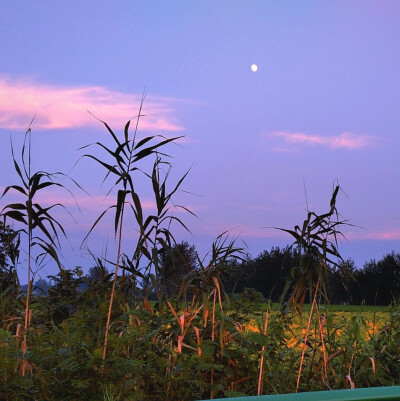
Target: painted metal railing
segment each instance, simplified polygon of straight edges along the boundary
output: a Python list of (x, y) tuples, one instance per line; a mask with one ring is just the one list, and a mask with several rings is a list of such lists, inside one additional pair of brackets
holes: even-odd
[(400, 400), (400, 386), (393, 386), (391, 387), (379, 387), (325, 391), (310, 392), (286, 394), (244, 397), (226, 398), (221, 398), (215, 401), (295, 401), (390, 401)]

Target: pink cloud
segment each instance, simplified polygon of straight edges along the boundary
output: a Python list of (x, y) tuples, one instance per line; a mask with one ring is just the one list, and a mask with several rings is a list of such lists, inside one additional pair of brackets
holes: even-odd
[[(52, 191), (48, 190), (35, 197), (35, 201), (39, 204), (44, 206), (48, 206), (59, 203), (68, 208), (75, 208), (78, 206), (84, 214), (90, 212), (96, 212), (100, 213), (107, 208), (115, 204), (115, 198), (111, 195), (105, 199), (102, 195), (89, 196), (89, 195), (78, 195), (70, 196), (67, 192), (57, 189)], [(11, 189), (0, 202), (0, 211), (6, 204), (11, 203), (24, 201), (21, 197), (23, 195)], [(150, 200), (144, 199), (141, 204), (143, 210), (151, 210), (155, 211), (157, 207), (155, 202)], [(0, 196), (3, 192), (5, 187), (0, 187)]]
[[(349, 132), (346, 132), (333, 136), (311, 135), (303, 133), (279, 132), (274, 132), (266, 136), (270, 138), (283, 138), (285, 145), (293, 145), (297, 144), (314, 145), (326, 146), (334, 149), (345, 148), (343, 149), (355, 150), (373, 146), (374, 137), (367, 135), (361, 135)], [(275, 150), (280, 151), (293, 151), (294, 149), (290, 147), (274, 147)]]
[(385, 240), (400, 240), (400, 230), (398, 229), (394, 229), (390, 230), (384, 231), (376, 234), (379, 234), (375, 237), (378, 239)]
[[(59, 203), (65, 207), (73, 216), (75, 220), (79, 221), (79, 225), (85, 225), (90, 227), (95, 219), (105, 210), (116, 203), (115, 196), (111, 195), (105, 199), (103, 195), (88, 196), (84, 194), (71, 196), (64, 191), (57, 189), (53, 190), (48, 190), (40, 194), (36, 197), (35, 201), (42, 206), (48, 206)], [(12, 203), (19, 203), (24, 201), (18, 192), (10, 190), (4, 198), (0, 199), (0, 212), (5, 205)], [(141, 204), (144, 213), (155, 214), (157, 210), (157, 204), (152, 200), (143, 197)], [(64, 218), (68, 219), (67, 212), (58, 207), (53, 210), (53, 215), (62, 221)], [(170, 209), (170, 213), (174, 215), (181, 214), (189, 216), (189, 214), (182, 208), (171, 205)], [(195, 213), (197, 210), (196, 206), (186, 205), (188, 209)], [(3, 192), (5, 187), (0, 187), (0, 196)], [(112, 215), (116, 210), (108, 212)], [(79, 206), (80, 211), (77, 210)]]
[(400, 240), (400, 229), (396, 228), (384, 228), (384, 229), (372, 231), (367, 230), (369, 231), (362, 233), (358, 234), (354, 234), (353, 232), (346, 234), (346, 238), (350, 240), (362, 240), (366, 239), (371, 240)]
[[(142, 95), (125, 93), (98, 86), (61, 86), (42, 84), (27, 80), (14, 80), (0, 75), (0, 127), (10, 129), (26, 129), (33, 116), (37, 113), (34, 126), (41, 129), (55, 129), (76, 128), (86, 126), (96, 126), (100, 124), (88, 111), (100, 119), (107, 122), (111, 127), (121, 127), (130, 119), (136, 116), (138, 112)], [(174, 116), (173, 105), (179, 101), (171, 98), (147, 96), (144, 103), (142, 113), (148, 115), (141, 119), (140, 130), (180, 131), (182, 127)]]

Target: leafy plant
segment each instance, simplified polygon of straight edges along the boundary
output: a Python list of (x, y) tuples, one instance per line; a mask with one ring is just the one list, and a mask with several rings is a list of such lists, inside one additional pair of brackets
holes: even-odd
[(349, 222), (339, 220), (339, 215), (336, 206), (336, 199), (340, 189), (340, 185), (335, 185), (330, 202), (330, 210), (326, 213), (319, 215), (312, 211), (308, 211), (307, 216), (303, 223), (302, 227), (295, 225), (294, 230), (277, 228), (292, 235), (295, 240), (291, 247), (297, 247), (299, 254), (299, 265), (292, 267), (291, 276), (292, 280), (289, 280), (282, 294), (282, 299), (284, 299), (289, 288), (291, 288), (291, 293), (288, 301), (287, 308), (297, 309), (298, 302), (300, 314), (307, 294), (308, 293), (311, 306), (303, 346), (298, 375), (296, 391), (299, 389), (301, 373), (309, 336), (311, 322), (313, 314), (315, 308), (318, 318), (321, 349), (324, 361), (325, 380), (327, 373), (327, 368), (326, 363), (327, 359), (322, 327), (317, 304), (319, 295), (324, 297), (328, 302), (327, 289), (327, 278), (331, 268), (329, 264), (339, 267), (338, 261), (342, 262), (343, 260), (337, 248), (338, 242), (338, 237), (343, 236), (339, 228)]
[[(135, 127), (131, 136), (129, 129), (132, 119), (125, 124), (123, 139), (119, 139), (106, 122), (100, 120), (104, 125), (114, 141), (114, 148), (110, 148), (100, 142), (94, 143), (112, 157), (111, 161), (107, 162), (92, 154), (87, 154), (83, 156), (93, 160), (105, 168), (106, 174), (103, 181), (107, 179), (110, 175), (114, 176), (115, 180), (106, 196), (110, 194), (112, 190), (117, 189), (117, 194), (115, 203), (102, 212), (92, 226), (84, 240), (85, 241), (94, 228), (109, 210), (115, 209), (114, 230), (118, 243), (113, 282), (110, 298), (105, 334), (103, 352), (103, 361), (105, 361), (113, 301), (115, 296), (118, 271), (120, 266), (124, 216), (127, 204), (132, 211), (139, 229), (138, 250), (134, 256), (136, 270), (143, 252), (151, 261), (154, 254), (150, 255), (147, 246), (153, 227), (149, 227), (153, 219), (156, 223), (156, 240), (161, 241), (161, 233), (169, 238), (168, 230), (158, 230), (159, 224), (167, 217), (162, 213), (166, 201), (170, 201), (170, 196), (165, 196), (165, 181), (160, 185), (158, 180), (157, 171), (162, 159), (157, 155), (151, 178), (156, 196), (158, 216), (151, 216), (144, 222), (142, 205), (134, 183), (134, 174), (141, 171), (139, 163), (150, 156), (156, 154), (163, 146), (180, 138), (178, 137), (166, 139), (159, 136), (149, 136), (137, 141), (137, 136), (139, 124), (142, 115), (143, 97), (139, 110)], [(152, 140), (161, 139), (160, 141), (149, 145)], [(157, 258), (154, 266), (157, 272)]]
[(330, 265), (340, 267), (339, 262), (343, 261), (338, 249), (338, 237), (344, 237), (339, 228), (344, 225), (351, 225), (345, 220), (339, 220), (339, 215), (336, 206), (336, 199), (341, 186), (336, 185), (333, 192), (330, 202), (330, 211), (319, 215), (312, 211), (307, 211), (307, 217), (304, 221), (301, 227), (296, 225), (293, 230), (289, 229), (277, 228), (277, 229), (288, 233), (295, 239), (291, 247), (297, 248), (299, 255), (299, 264), (292, 267), (291, 273), (291, 277), (282, 293), (282, 300), (284, 300), (290, 288), (291, 292), (287, 305), (295, 309), (298, 302), (300, 311), (308, 292), (310, 302), (312, 300), (319, 287), (321, 295), (328, 301), (326, 288), (327, 284), (327, 275), (330, 270)]
[[(50, 173), (43, 171), (31, 172), (31, 129), (29, 125), (28, 131), (26, 131), (21, 152), (21, 161), (18, 163), (15, 156), (12, 141), (11, 142), (11, 150), (15, 170), (20, 180), (20, 185), (10, 185), (5, 188), (3, 192), (2, 197), (12, 190), (16, 191), (24, 200), (20, 203), (11, 203), (3, 207), (1, 213), (5, 219), (11, 219), (24, 227), (15, 232), (19, 234), (23, 233), (27, 236), (28, 242), (28, 274), (27, 278), (28, 284), (25, 306), (24, 329), (24, 338), (21, 345), (22, 353), (24, 357), (27, 351), (26, 335), (30, 322), (30, 313), (29, 304), (32, 287), (32, 261), (33, 257), (32, 252), (32, 248), (38, 248), (40, 251), (34, 259), (35, 263), (40, 264), (48, 254), (56, 263), (62, 272), (62, 267), (58, 256), (59, 244), (59, 234), (66, 236), (63, 226), (51, 215), (54, 208), (58, 207), (66, 209), (62, 204), (57, 203), (50, 206), (42, 207), (36, 200), (40, 192), (47, 188), (54, 187), (58, 187), (66, 190), (70, 192), (65, 186), (54, 180), (58, 177), (66, 177), (62, 172)], [(24, 377), (26, 370), (26, 361), (21, 358), (21, 372)]]

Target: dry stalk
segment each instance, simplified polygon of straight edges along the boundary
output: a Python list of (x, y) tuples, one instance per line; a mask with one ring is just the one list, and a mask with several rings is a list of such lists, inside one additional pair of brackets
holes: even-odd
[(102, 358), (102, 365), (101, 369), (103, 375), (104, 371), (106, 354), (107, 350), (108, 338), (110, 323), (112, 308), (113, 304), (113, 300), (115, 296), (115, 292), (116, 284), (118, 273), (120, 257), (121, 250), (122, 234), (123, 219), (124, 207), (121, 213), (121, 221), (119, 229), (119, 233), (118, 248), (116, 266), (114, 274), (112, 289), (110, 297), (106, 326), (104, 342)]
[[(178, 337), (178, 353), (182, 353), (182, 347), (191, 348), (189, 349), (197, 350), (194, 348), (189, 346), (183, 342), (184, 339), (193, 319), (196, 317), (203, 307), (203, 305), (197, 308), (194, 307), (197, 305), (192, 305), (192, 309), (195, 309), (191, 312), (187, 308), (179, 318), (177, 313), (169, 301), (166, 302), (171, 311), (173, 315), (177, 321), (181, 331), (181, 333)], [(193, 326), (194, 330), (196, 334), (198, 346), (197, 351), (199, 355), (201, 355), (200, 340), (199, 332), (197, 327)]]
[[(23, 340), (21, 344), (21, 348), (22, 356), (25, 357), (27, 350), (27, 331), (28, 331), (31, 319), (31, 312), (32, 312), (29, 308), (30, 297), (31, 293), (31, 285), (32, 287), (31, 278), (31, 242), (32, 222), (29, 210), (28, 213), (29, 236), (28, 245), (28, 284), (26, 300), (24, 321), (24, 325)], [(26, 372), (26, 366), (24, 359), (20, 359), (21, 366), (20, 367), (21, 376), (25, 376)]]
[[(212, 341), (214, 341), (215, 335), (215, 314), (216, 296), (216, 289), (214, 289), (213, 292), (214, 293), (213, 297), (213, 301), (212, 320), (212, 331), (211, 335)], [(213, 385), (214, 383), (214, 370), (212, 367), (211, 371), (211, 375), (210, 384)], [(214, 392), (215, 391), (211, 390), (211, 399), (214, 399)]]
[(216, 291), (214, 288), (213, 293), (213, 301), (212, 318), (212, 334), (211, 332), (212, 341), (214, 341), (215, 335), (215, 314), (216, 296)]
[(305, 351), (307, 346), (307, 342), (310, 328), (311, 321), (313, 313), (314, 306), (316, 305), (316, 298), (318, 291), (320, 281), (319, 278), (316, 286), (312, 304), (311, 307), (308, 321), (307, 326), (303, 347), (300, 363), (297, 381), (296, 390), (296, 394), (298, 391), (299, 387), (302, 368), (304, 360)]
[[(351, 373), (351, 369), (354, 357), (354, 352), (351, 357), (350, 363), (348, 365), (348, 375), (346, 375), (346, 378), (348, 381), (351, 389), (354, 389), (355, 387), (355, 385), (353, 381), (352, 382)], [(353, 347), (355, 351), (355, 344)]]
[[(265, 349), (265, 345), (263, 345), (262, 350), (262, 354), (260, 364), (259, 375), (258, 384), (258, 388), (257, 395), (259, 396), (261, 393), (261, 388), (263, 371), (264, 355)], [(263, 332), (264, 336), (266, 336), (268, 327), (269, 315), (269, 310), (267, 309), (265, 322), (264, 324), (264, 328)]]
[(325, 343), (324, 338), (322, 321), (320, 317), (320, 315), (318, 305), (315, 305), (316, 309), (317, 317), (319, 325), (319, 329), (321, 342), (321, 345), (323, 357), (323, 364), (324, 368), (323, 379), (324, 383), (327, 378), (327, 360)]

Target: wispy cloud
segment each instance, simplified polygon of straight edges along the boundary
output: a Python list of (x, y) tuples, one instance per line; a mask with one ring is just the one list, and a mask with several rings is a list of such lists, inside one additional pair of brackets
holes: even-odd
[(355, 233), (351, 232), (346, 234), (346, 238), (350, 240), (372, 240), (393, 241), (400, 240), (400, 228), (387, 227), (389, 228), (384, 228), (376, 230), (368, 230), (363, 233)]
[[(41, 205), (48, 206), (55, 204), (60, 204), (73, 211), (79, 207), (79, 208), (83, 214), (88, 214), (92, 212), (99, 214), (109, 207), (115, 204), (115, 198), (111, 195), (107, 197), (100, 195), (88, 196), (90, 195), (75, 195), (73, 196), (59, 189), (49, 190), (49, 189), (36, 196), (35, 201)], [(0, 211), (6, 204), (11, 203), (21, 202), (21, 194), (12, 189), (7, 194), (4, 198), (0, 199)], [(157, 208), (156, 202), (147, 198), (143, 198), (141, 201), (141, 209), (156, 212)], [(187, 213), (183, 208), (171, 206), (170, 211), (175, 214)], [(188, 209), (195, 212), (197, 210), (195, 206), (189, 204)], [(5, 187), (0, 186), (0, 195), (4, 192)]]
[[(125, 93), (114, 91), (102, 86), (58, 86), (39, 83), (26, 79), (13, 79), (0, 75), (0, 127), (10, 129), (26, 129), (34, 114), (38, 113), (35, 119), (35, 127), (42, 129), (54, 129), (77, 128), (85, 126), (99, 126), (99, 122), (87, 112), (89, 111), (113, 127), (119, 127), (123, 125), (130, 119), (137, 115), (142, 95)], [(140, 129), (145, 130), (177, 131), (183, 128), (174, 115), (174, 106), (179, 100), (171, 98), (148, 96), (145, 101), (143, 111), (147, 116), (141, 120)]]
[(340, 134), (332, 136), (318, 135), (314, 135), (298, 132), (287, 132), (277, 131), (279, 132), (263, 133), (262, 137), (271, 141), (271, 146), (273, 150), (280, 152), (291, 152), (296, 150), (296, 145), (323, 146), (333, 149), (339, 149), (358, 150), (364, 148), (373, 146), (375, 138), (369, 135), (362, 135), (349, 132), (344, 132)]
[[(43, 206), (48, 206), (56, 204), (60, 204), (68, 210), (78, 220), (80, 225), (84, 224), (89, 225), (106, 209), (115, 204), (115, 200), (113, 196), (105, 197), (101, 195), (90, 196), (86, 194), (73, 196), (59, 189), (47, 190), (36, 197), (35, 202)], [(19, 193), (14, 190), (10, 190), (7, 194), (5, 198), (0, 199), (0, 212), (6, 204), (13, 203), (17, 203), (21, 202), (21, 197)], [(141, 201), (141, 206), (143, 210), (150, 214), (156, 214), (157, 208), (156, 202), (144, 197)], [(170, 213), (174, 215), (184, 215), (188, 213), (182, 208), (170, 204)], [(59, 208), (53, 209), (53, 214), (57, 215), (57, 219), (67, 217), (65, 211)], [(188, 205), (188, 209), (195, 213), (196, 211), (196, 206)], [(0, 194), (2, 194), (5, 188), (0, 186)], [(110, 214), (116, 213), (113, 209)]]
[(382, 231), (374, 234), (372, 238), (374, 239), (387, 240), (400, 240), (400, 229), (391, 229), (383, 231)]

